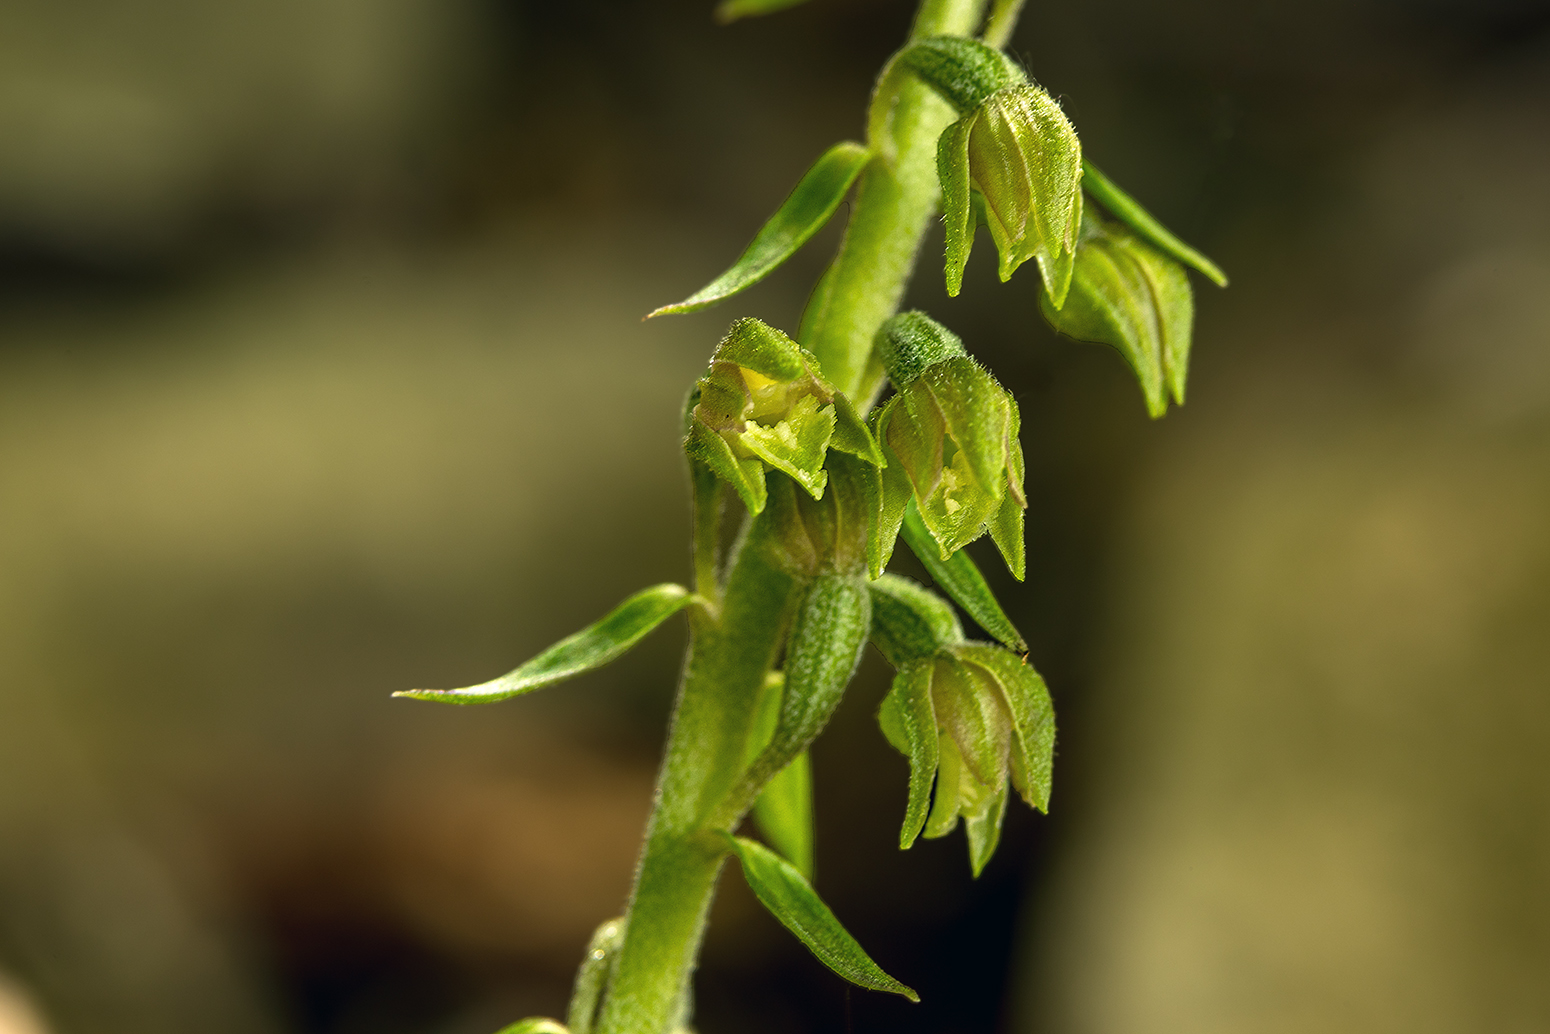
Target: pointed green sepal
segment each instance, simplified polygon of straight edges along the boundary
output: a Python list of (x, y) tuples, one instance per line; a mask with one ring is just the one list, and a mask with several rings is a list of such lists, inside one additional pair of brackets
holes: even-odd
[[(734, 364), (757, 373), (772, 381), (785, 382), (796, 381), (807, 373), (806, 358), (798, 345), (786, 334), (756, 318), (745, 317), (734, 321), (713, 354), (715, 360)], [(749, 390), (757, 392), (761, 386), (749, 385)]]
[(976, 116), (972, 112), (949, 126), (937, 140), (937, 165), (942, 194), (943, 221), (945, 232), (945, 255), (944, 272), (946, 289), (949, 297), (957, 297), (961, 290), (963, 276), (972, 247), (977, 221), (971, 194), (969, 159), (969, 139)]
[(827, 150), (807, 172), (787, 199), (756, 236), (733, 266), (699, 291), (681, 302), (661, 307), (649, 314), (648, 318), (666, 314), (689, 313), (710, 307), (757, 283), (783, 263), (828, 222), (871, 157), (871, 152), (861, 144), (843, 141)]
[(938, 546), (912, 502), (907, 508), (901, 532), (906, 542), (937, 583), (980, 627), (1010, 648), (1022, 652), (1027, 651), (1026, 643), (994, 597), (978, 568), (964, 551), (960, 551), (943, 560)]
[(665, 620), (698, 599), (686, 589), (674, 584), (662, 584), (642, 591), (628, 598), (600, 621), (564, 639), (504, 676), (483, 684), (451, 690), (418, 689), (398, 692), (392, 695), (457, 704), (489, 703), (524, 694), (604, 666), (625, 653)]
[(684, 447), (692, 458), (702, 463), (718, 477), (732, 486), (750, 513), (758, 514), (764, 509), (767, 499), (767, 490), (763, 465), (758, 459), (738, 459), (722, 435), (713, 430), (700, 419), (694, 418), (691, 423)]
[(749, 887), (775, 918), (800, 939), (817, 958), (842, 978), (864, 988), (902, 995), (912, 1001), (920, 1000), (914, 991), (888, 975), (872, 960), (839, 922), (796, 868), (774, 852), (753, 840), (725, 835), (726, 843), (737, 856)]
[(1229, 281), (1224, 272), (1211, 260), (1173, 234), (1145, 209), (1089, 161), (1084, 158), (1082, 187), (1112, 214), (1138, 235), (1168, 255), (1201, 273), (1219, 287), (1226, 287)]
[(886, 460), (877, 442), (847, 397), (842, 392), (834, 395), (834, 431), (829, 443), (830, 448), (842, 451), (862, 459), (878, 468), (886, 467)]
[(879, 709), (879, 723), (890, 743), (910, 760), (910, 775), (907, 807), (899, 842), (901, 850), (910, 848), (924, 829), (931, 803), (931, 791), (939, 761), (939, 738), (931, 692), (933, 664), (928, 658), (904, 664), (896, 675), (891, 689)]
[(902, 523), (906, 507), (912, 497), (913, 488), (901, 462), (895, 457), (880, 472), (880, 491), (876, 517), (869, 527), (867, 557), (870, 576), (875, 579), (882, 575), (891, 558)]
[(972, 876), (978, 878), (998, 846), (1005, 815), (1008, 797), (1006, 785), (1004, 781), (981, 810), (964, 816)]
[(868, 585), (872, 596), (872, 641), (896, 669), (914, 661), (932, 657), (940, 648), (962, 642), (964, 638), (962, 628), (952, 607), (948, 602), (912, 580), (897, 575), (885, 574)]
[(1047, 813), (1050, 798), (1055, 736), (1055, 714), (1048, 689), (1042, 677), (1024, 659), (1001, 648), (987, 644), (968, 643), (956, 648), (955, 652), (961, 659), (982, 669), (996, 681), (1005, 700), (1013, 724), (1012, 781), (1018, 792), (1030, 806)]
[(1117, 349), (1131, 366), (1140, 385), (1151, 417), (1161, 417), (1167, 410), (1169, 393), (1181, 405), (1184, 397), (1193, 321), (1193, 296), (1182, 266), (1117, 223), (1099, 223), (1091, 218), (1085, 222), (1070, 296), (1063, 307), (1056, 308), (1047, 295), (1040, 296), (1042, 313), (1056, 330), (1078, 340), (1107, 344)]

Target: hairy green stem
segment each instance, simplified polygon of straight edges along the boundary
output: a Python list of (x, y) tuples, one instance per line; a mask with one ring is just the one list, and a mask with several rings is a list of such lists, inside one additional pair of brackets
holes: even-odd
[[(935, 166), (936, 139), (956, 115), (950, 105), (920, 82), (911, 80), (901, 86), (892, 121), (894, 161), (873, 160), (861, 177), (846, 234), (836, 258), (816, 289), (804, 317), (798, 340), (816, 356), (826, 377), (864, 410), (882, 385), (883, 372), (873, 353), (873, 340), (882, 323), (897, 311), (911, 275), (928, 221), (937, 209), (940, 191)], [(968, 35), (978, 25), (986, 0), (924, 0), (911, 31), (911, 40), (934, 35)]]
[[(774, 507), (752, 522), (735, 552), (717, 608), (694, 612), (690, 644), (652, 814), (627, 913), (617, 963), (594, 1030), (595, 1034), (670, 1034), (683, 1017), (707, 915), (727, 848), (712, 825), (729, 831), (742, 817), (719, 808), (742, 774), (757, 693), (774, 662), (794, 606), (808, 585), (774, 562), (764, 534)], [(952, 110), (923, 86), (908, 82), (900, 92), (892, 123), (897, 155), (892, 163), (873, 161), (860, 182), (843, 245), (811, 301), (801, 336), (835, 386), (865, 406), (881, 384), (881, 369), (871, 357), (876, 330), (899, 307), (928, 221), (938, 204), (934, 141), (952, 117)], [(923, 0), (910, 37), (973, 32), (987, 0)], [(714, 518), (702, 512), (696, 558), (702, 596), (713, 580)]]

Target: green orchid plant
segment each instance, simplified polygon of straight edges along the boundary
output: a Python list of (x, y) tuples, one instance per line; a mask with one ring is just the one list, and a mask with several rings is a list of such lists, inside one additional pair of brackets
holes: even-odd
[[(971, 869), (977, 876), (995, 850), (1011, 792), (1042, 813), (1049, 806), (1055, 727), (1050, 692), (1024, 655), (1027, 646), (963, 548), (987, 533), (1016, 578), (1024, 577), (1024, 469), (1017, 402), (941, 323), (921, 312), (897, 312), (930, 220), (940, 212), (946, 227), (945, 285), (957, 296), (978, 225), (988, 226), (1004, 282), (1032, 260), (1043, 314), (1062, 334), (1115, 347), (1133, 369), (1153, 417), (1183, 401), (1194, 307), (1186, 266), (1225, 286), (1221, 270), (1170, 233), (1088, 161), (1062, 108), (1001, 51), (1017, 18), (1020, 0), (921, 0), (908, 43), (883, 67), (871, 102), (866, 143), (840, 142), (821, 156), (734, 264), (704, 288), (650, 316), (694, 312), (723, 302), (772, 273), (853, 197), (844, 242), (814, 291), (794, 337), (753, 317), (734, 320), (686, 400), (683, 443), (693, 492), (694, 589), (662, 584), (635, 594), (602, 619), (492, 682), (455, 690), (412, 690), (398, 695), (456, 704), (491, 703), (524, 694), (609, 664), (676, 612), (687, 611), (690, 639), (656, 796), (626, 913), (601, 924), (584, 955), (566, 1020), (522, 1019), (501, 1034), (678, 1034), (691, 1024), (692, 979), (719, 873), (734, 857), (755, 896), (832, 971), (862, 987), (917, 998), (873, 962), (814, 891), (810, 747), (836, 709), (869, 640), (898, 673), (877, 715), (884, 736), (910, 763), (900, 848), (965, 827)], [(945, 597), (885, 569), (901, 536)], [(717, 12), (725, 20), (793, 5), (796, 0), (730, 0)], [(954, 604), (992, 640), (967, 639)], [(721, 525), (742, 522), (727, 548)], [(749, 817), (761, 839), (738, 835)]]

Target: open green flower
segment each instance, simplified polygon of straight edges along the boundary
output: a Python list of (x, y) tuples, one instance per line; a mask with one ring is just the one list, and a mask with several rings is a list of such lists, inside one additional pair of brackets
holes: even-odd
[[(877, 422), (878, 436), (904, 473), (925, 524), (937, 542), (944, 560), (989, 530), (1010, 567), (1019, 579), (1023, 574), (1024, 463), (1018, 436), (1020, 419), (1015, 401), (992, 375), (967, 355), (959, 338), (921, 312), (905, 312), (889, 320), (880, 333), (880, 354), (897, 393), (883, 408)], [(894, 474), (884, 479), (898, 491), (905, 484)]]
[(688, 420), (686, 450), (734, 488), (752, 513), (763, 511), (767, 497), (765, 468), (780, 470), (797, 482), (814, 499), (821, 499), (829, 479), (824, 460), (830, 447), (861, 457), (880, 467), (883, 461), (874, 441), (849, 401), (822, 378), (814, 358), (783, 333), (754, 318), (735, 321), (713, 355), (709, 371), (698, 383)]

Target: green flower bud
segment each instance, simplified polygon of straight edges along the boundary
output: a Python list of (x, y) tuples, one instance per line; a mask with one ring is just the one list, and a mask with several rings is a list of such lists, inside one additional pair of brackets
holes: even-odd
[(965, 353), (958, 337), (920, 312), (906, 312), (888, 321), (880, 333), (880, 354), (898, 393), (885, 405), (878, 418), (878, 436), (907, 475), (923, 520), (946, 558), (990, 529), (1015, 573), (1022, 575), (1022, 509), (1026, 506), (1021, 448), (1015, 437), (1019, 423), (1015, 401), (993, 376)]
[(878, 447), (851, 404), (822, 378), (815, 359), (784, 334), (758, 320), (749, 318), (735, 321), (713, 355), (709, 371), (697, 384), (698, 397), (688, 417), (686, 451), (735, 488), (750, 512), (761, 513), (767, 501), (766, 467), (786, 473), (815, 500), (822, 498), (830, 476), (824, 465), (831, 446), (879, 466), (884, 462)]
[(938, 169), (943, 191), (943, 206), (947, 240), (945, 274), (948, 294), (957, 296), (973, 239), (977, 196), (1000, 257), (999, 277), (1004, 282), (1029, 258), (1037, 261), (1046, 290), (1059, 307), (1070, 285), (1081, 210), (1081, 147), (1074, 129), (1052, 97), (1035, 85), (1024, 83), (996, 91), (943, 132), (938, 142)]
[(1160, 418), (1166, 411), (1170, 393), (1175, 404), (1183, 404), (1194, 313), (1192, 290), (1182, 265), (1119, 223), (1098, 220), (1089, 214), (1084, 216), (1071, 290), (1062, 307), (1046, 294), (1040, 298), (1043, 314), (1056, 330), (1079, 340), (1111, 345), (1121, 353), (1135, 372), (1151, 416)]
[(1053, 711), (1042, 679), (1020, 657), (997, 645), (957, 642), (941, 644), (931, 656), (904, 662), (879, 712), (879, 722), (890, 743), (910, 758), (912, 767), (910, 799), (900, 845), (907, 848), (919, 834), (931, 838), (944, 836), (965, 819), (973, 871), (977, 876), (996, 848), (1010, 784), (1032, 807), (1047, 810), (1054, 735)]

